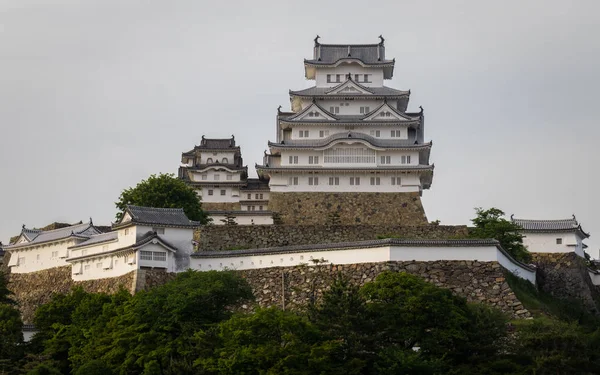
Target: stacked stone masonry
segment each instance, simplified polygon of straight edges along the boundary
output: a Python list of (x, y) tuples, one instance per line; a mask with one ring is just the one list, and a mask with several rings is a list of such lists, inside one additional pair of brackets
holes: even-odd
[(239, 202), (226, 203), (222, 202), (203, 202), (202, 205), (202, 209), (206, 211), (237, 211), (241, 210), (241, 206)]
[(52, 294), (67, 294), (73, 287), (80, 286), (86, 291), (91, 292), (100, 292), (112, 294), (123, 288), (131, 292), (134, 284), (134, 271), (118, 277), (77, 282), (72, 280), (70, 266), (64, 266), (31, 273), (9, 275), (9, 289), (14, 292), (14, 297), (17, 302), (25, 324), (31, 324), (36, 309), (41, 305), (50, 301)]
[[(505, 279), (502, 267), (496, 262), (456, 261), (438, 261), (434, 262), (396, 262), (337, 265), (305, 266), (238, 271), (252, 286), (258, 306), (277, 306), (292, 309), (302, 308), (314, 298), (319, 298), (339, 272), (360, 286), (375, 279), (382, 271), (406, 272), (420, 277), (440, 287), (449, 289), (456, 295), (464, 297), (470, 302), (483, 303), (496, 308), (515, 318), (527, 318), (531, 316), (514, 294)], [(244, 309), (252, 309), (252, 305), (243, 305)]]
[(361, 193), (289, 192), (282, 193), (270, 192), (269, 209), (279, 214), (283, 224), (298, 224), (302, 225), (313, 224), (332, 224), (339, 220), (339, 224), (351, 225), (372, 224), (421, 225), (427, 224), (427, 219), (418, 193)]
[(292, 245), (298, 245), (321, 244), (370, 240), (387, 237), (392, 237), (408, 239), (437, 239), (468, 238), (468, 230), (466, 226), (443, 226), (433, 225), (411, 226), (403, 226), (391, 224), (383, 224), (379, 225), (243, 225), (232, 227), (211, 225), (200, 228), (195, 234), (199, 251), (212, 250), (221, 250), (244, 249), (276, 247)]
[(573, 252), (569, 253), (532, 253), (532, 263), (538, 267), (537, 272), (537, 277), (538, 287), (542, 290), (558, 298), (568, 300), (580, 300), (589, 312), (600, 315), (600, 292), (597, 286), (593, 285), (588, 273), (585, 260)]

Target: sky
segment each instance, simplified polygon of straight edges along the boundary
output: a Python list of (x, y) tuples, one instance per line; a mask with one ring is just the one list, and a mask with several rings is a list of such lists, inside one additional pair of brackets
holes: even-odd
[(590, 235), (588, 252), (597, 259), (600, 246), (600, 151), (600, 125), (595, 114), (600, 101), (600, 2), (593, 0), (419, 1), (220, 1), (86, 0), (63, 1), (0, 0), (0, 241), (19, 233), (22, 224), (37, 228), (55, 221), (74, 222), (92, 217), (95, 224), (108, 225), (116, 213), (115, 203), (122, 191), (155, 173), (177, 173), (181, 154), (199, 144), (202, 136), (218, 138), (236, 137), (251, 176), (255, 176), (254, 163), (260, 163), (268, 141), (273, 141), (277, 106), (289, 109), (288, 90), (310, 87), (315, 83), (304, 78), (303, 59), (311, 57), (314, 36), (321, 35), (320, 43), (377, 43), (380, 33), (385, 37), (386, 57), (396, 59), (394, 78), (386, 86), (411, 91), (409, 110), (425, 107), (426, 139), (434, 141), (430, 160), (436, 164), (432, 187), (422, 197), (428, 218), (446, 224), (469, 224), (476, 207), (496, 207), (519, 218), (556, 219), (576, 216)]

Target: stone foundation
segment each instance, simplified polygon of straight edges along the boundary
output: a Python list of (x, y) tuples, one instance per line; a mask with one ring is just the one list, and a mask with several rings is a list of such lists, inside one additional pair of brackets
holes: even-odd
[(373, 225), (377, 224), (414, 225), (427, 225), (427, 219), (418, 193), (354, 193), (346, 192), (336, 193), (314, 192), (288, 192), (284, 193), (270, 192), (269, 209), (279, 214), (283, 224), (298, 224), (302, 225), (317, 224)]
[(411, 226), (385, 225), (335, 225), (331, 226), (317, 225), (238, 225), (234, 227), (217, 225), (203, 226), (195, 232), (195, 240), (199, 243), (198, 247), (200, 251), (205, 250), (224, 250), (262, 248), (296, 245), (321, 244), (370, 240), (374, 240), (380, 237), (392, 237), (410, 239), (441, 239), (468, 238), (468, 230), (466, 226), (449, 226), (433, 225)]
[(18, 302), (18, 306), (25, 324), (31, 324), (36, 308), (43, 304), (49, 302), (53, 293), (66, 294), (75, 286), (82, 286), (85, 291), (92, 292), (100, 292), (112, 294), (123, 288), (131, 292), (134, 284), (134, 271), (118, 277), (97, 280), (81, 281), (76, 282), (71, 279), (71, 266), (65, 266), (24, 274), (9, 274), (9, 288), (14, 294), (14, 299)]
[[(483, 303), (497, 308), (515, 318), (527, 318), (531, 316), (514, 294), (505, 280), (502, 266), (495, 262), (455, 261), (438, 261), (434, 262), (395, 262), (340, 265), (306, 266), (237, 271), (252, 285), (258, 306), (277, 306), (289, 309), (304, 308), (312, 298), (318, 298), (328, 288), (335, 276), (339, 273), (349, 277), (351, 281), (360, 286), (375, 279), (377, 275), (384, 271), (406, 272), (420, 277), (437, 286), (451, 290), (454, 294), (464, 297), (470, 302)], [(253, 309), (252, 305), (243, 305), (244, 309)]]
[[(241, 210), (241, 206), (239, 202), (225, 203), (210, 203), (202, 202), (201, 207), (202, 205), (202, 210), (207, 211), (237, 211)], [(218, 193), (218, 189), (216, 192)]]
[(578, 300), (582, 302), (589, 312), (600, 315), (600, 292), (597, 286), (593, 285), (588, 273), (585, 260), (574, 253), (574, 251), (569, 253), (532, 253), (532, 263), (538, 267), (537, 272), (538, 287), (542, 290), (558, 298), (568, 300)]

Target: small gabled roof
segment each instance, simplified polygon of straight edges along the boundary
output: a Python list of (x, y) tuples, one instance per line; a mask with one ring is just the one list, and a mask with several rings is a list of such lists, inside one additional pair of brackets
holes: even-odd
[(310, 106), (307, 106), (306, 108), (292, 116), (285, 118), (287, 120), (295, 120), (301, 118), (306, 114), (311, 111), (314, 111), (323, 113), (324, 117), (329, 117), (329, 119), (325, 118), (324, 120), (332, 121), (338, 119), (338, 117), (330, 112), (326, 110), (315, 101), (313, 101)]
[(15, 244), (4, 247), (7, 250), (29, 246), (65, 239), (71, 237), (76, 237), (86, 239), (93, 235), (100, 233), (93, 225), (91, 218), (90, 221), (86, 223), (81, 223), (57, 229), (46, 231), (35, 229), (28, 229), (23, 226), (20, 237), (22, 236), (27, 239), (28, 242)]
[(315, 39), (313, 59), (304, 61), (311, 63), (318, 64), (332, 64), (345, 59), (354, 59), (370, 65), (376, 65), (384, 63), (390, 63), (394, 61), (385, 60), (385, 53), (384, 38), (380, 36), (380, 43), (372, 44), (322, 44), (318, 42), (319, 35)]
[(401, 112), (388, 104), (385, 99), (381, 105), (364, 116), (363, 119), (367, 121), (372, 120), (378, 115), (382, 112), (389, 112), (396, 115), (399, 119), (392, 119), (389, 121), (396, 121), (400, 120), (411, 121), (417, 120), (417, 118), (412, 117), (406, 114)]
[(189, 220), (182, 208), (163, 208), (143, 207), (131, 205), (128, 205), (125, 214), (129, 214), (130, 220), (124, 220), (128, 215), (124, 215), (120, 222), (113, 225), (113, 228), (119, 228), (135, 224), (180, 227), (187, 227), (191, 228), (200, 226), (199, 222)]
[(537, 232), (544, 233), (572, 231), (579, 233), (581, 237), (589, 238), (590, 234), (584, 232), (581, 226), (577, 221), (575, 216), (569, 219), (547, 220), (541, 220), (519, 219), (514, 218), (514, 215), (511, 215), (511, 221), (522, 228), (526, 232)]
[(79, 261), (83, 259), (99, 258), (107, 255), (111, 255), (126, 252), (134, 251), (142, 248), (146, 245), (153, 241), (157, 244), (159, 244), (166, 249), (172, 252), (177, 252), (177, 248), (165, 240), (154, 231), (149, 231), (140, 237), (138, 237), (136, 243), (128, 246), (108, 251), (89, 254), (76, 257), (71, 257), (66, 259), (67, 262)]

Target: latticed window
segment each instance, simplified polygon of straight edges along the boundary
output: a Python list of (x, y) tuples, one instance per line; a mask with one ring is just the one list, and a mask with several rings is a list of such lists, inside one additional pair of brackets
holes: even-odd
[(140, 258), (141, 260), (145, 260), (152, 261), (153, 259), (153, 252), (149, 251), (140, 251)]
[(346, 163), (358, 164), (365, 163), (375, 163), (376, 159), (375, 151), (365, 148), (333, 148), (325, 151), (324, 159), (324, 163), (335, 163), (333, 164)]
[(153, 260), (156, 261), (166, 261), (166, 253), (162, 252), (153, 252)]

